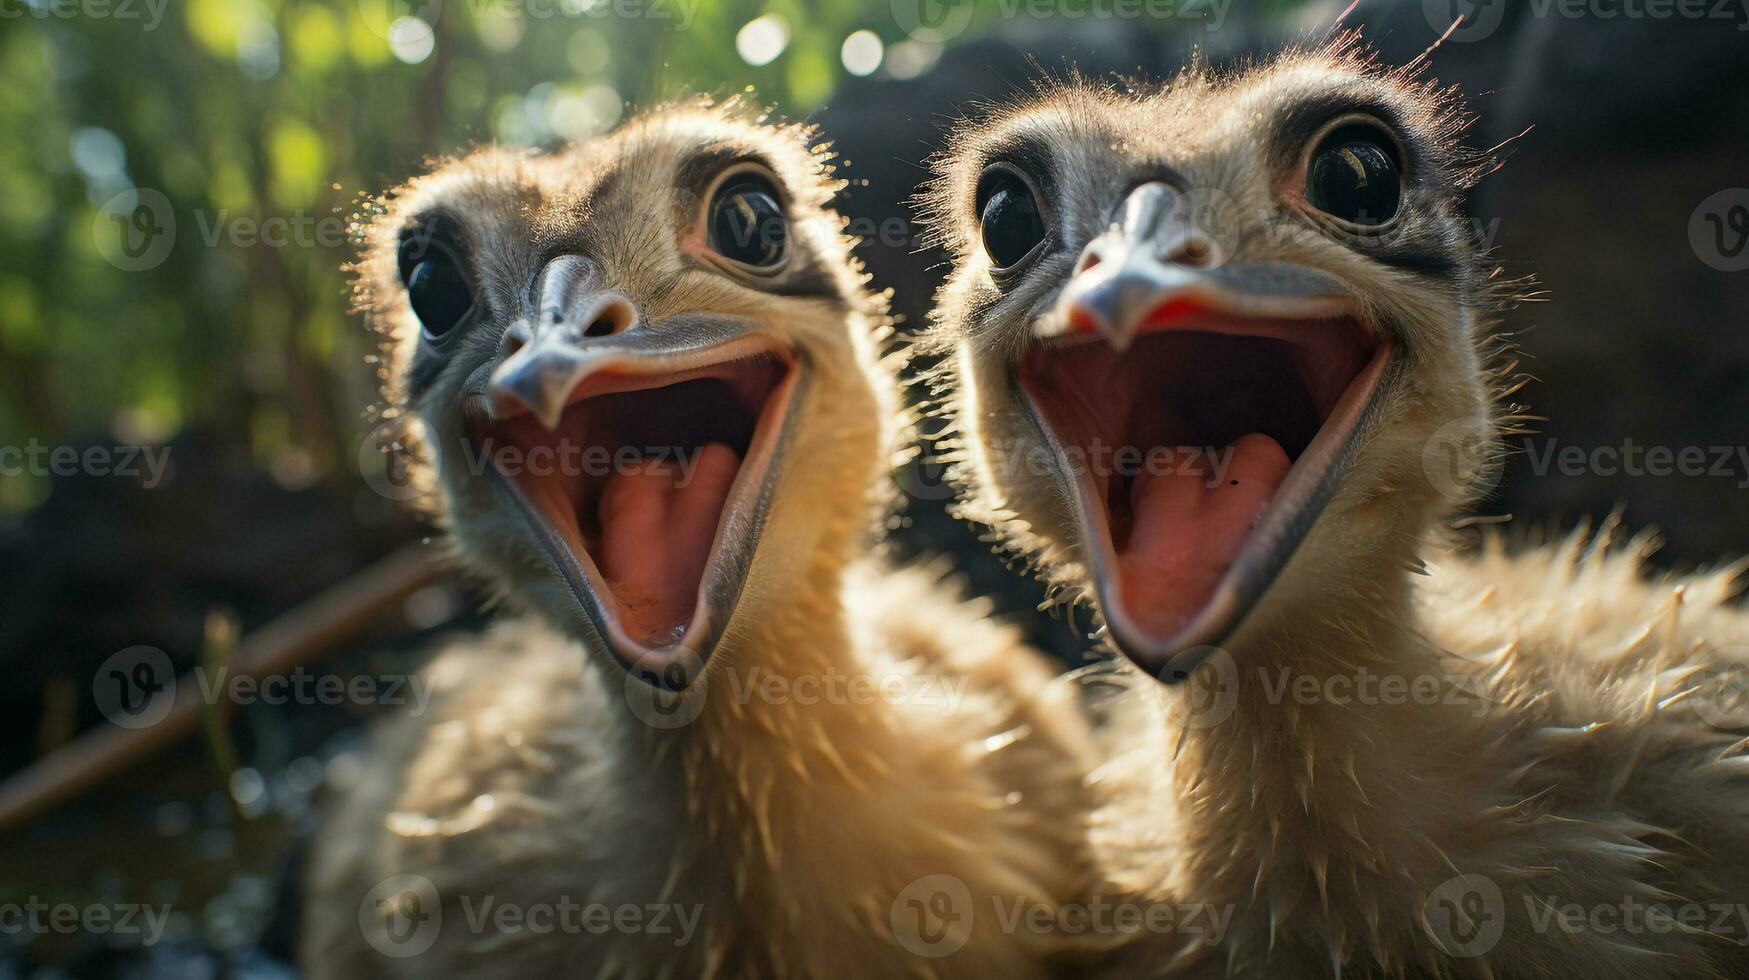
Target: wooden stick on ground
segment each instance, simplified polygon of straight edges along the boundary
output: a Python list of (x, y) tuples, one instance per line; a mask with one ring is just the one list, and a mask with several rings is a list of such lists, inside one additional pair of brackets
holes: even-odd
[[(288, 611), (240, 641), (230, 662), (235, 674), (258, 676), (277, 674), (311, 662), (361, 630), (416, 591), (444, 577), (444, 572), (430, 557), (430, 548), (414, 545), (397, 552)], [(204, 709), (200, 685), (186, 678), (156, 696), (172, 700), (168, 715), (157, 724), (135, 730), (108, 724), (60, 747), (0, 785), (0, 833), (9, 832), (101, 783), (108, 777), (195, 732)]]

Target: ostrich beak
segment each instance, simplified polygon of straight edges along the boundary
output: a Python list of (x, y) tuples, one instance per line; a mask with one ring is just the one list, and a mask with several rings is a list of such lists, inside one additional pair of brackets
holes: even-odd
[(788, 410), (805, 378), (793, 352), (749, 319), (684, 313), (649, 323), (631, 298), (606, 286), (597, 266), (580, 256), (561, 256), (547, 265), (537, 281), (535, 310), (508, 328), (468, 431), (475, 456), (491, 460), (487, 473), (504, 487), (577, 602), (589, 635), (601, 641), (628, 671), (656, 686), (680, 690), (697, 679), (735, 609), (760, 537), (792, 415)]
[(1334, 490), (1395, 364), (1389, 337), (1360, 321), (1353, 292), (1343, 279), (1291, 263), (1233, 261), (1190, 211), (1183, 195), (1168, 185), (1149, 182), (1129, 194), (1114, 225), (1087, 246), (1055, 309), (1036, 324), (1032, 348), (1016, 368), (1019, 398), (1057, 459), (1098, 602), (1117, 648), (1164, 681), (1180, 679), (1242, 624), (1304, 539)]

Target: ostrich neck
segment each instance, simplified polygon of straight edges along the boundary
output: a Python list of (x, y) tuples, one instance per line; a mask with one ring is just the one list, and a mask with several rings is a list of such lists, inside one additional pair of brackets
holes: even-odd
[(813, 561), (794, 565), (774, 591), (762, 595), (757, 607), (740, 618), (715, 655), (721, 660), (711, 670), (688, 749), (720, 761), (752, 762), (770, 757), (770, 739), (791, 743), (786, 754), (816, 749), (803, 733), (838, 732), (845, 726), (861, 728), (871, 714), (878, 715), (883, 705), (862, 703), (848, 691), (852, 679), (867, 679), (871, 670), (852, 640), (842, 593), (846, 560), (817, 554)]
[[(902, 736), (911, 726), (897, 717), (906, 707), (879, 696), (885, 670), (858, 646), (844, 609), (844, 560), (830, 548), (819, 548), (810, 562), (785, 568), (782, 581), (761, 595), (726, 633), (695, 702), (659, 700), (666, 714), (650, 716), (646, 692), (630, 692), (619, 713), (627, 751), (621, 755), (656, 792), (671, 794), (684, 805), (674, 808), (681, 832), (738, 833), (749, 827), (765, 828), (777, 840), (783, 824), (800, 820), (858, 820), (857, 812), (832, 813), (833, 800), (850, 803), (876, 792), (907, 768), (906, 756), (923, 750)], [(741, 846), (769, 846), (768, 841), (740, 841)]]
[(1224, 880), (1233, 898), (1252, 894), (1260, 881), (1293, 893), (1330, 881), (1409, 880), (1444, 873), (1437, 843), (1449, 840), (1460, 800), (1471, 797), (1482, 728), (1473, 689), (1418, 632), (1407, 574), (1398, 573), (1365, 598), (1339, 604), (1327, 598), (1276, 611), (1205, 672), (1202, 692), (1169, 692), (1169, 712), (1185, 723), (1173, 768), (1183, 860), (1203, 880)]

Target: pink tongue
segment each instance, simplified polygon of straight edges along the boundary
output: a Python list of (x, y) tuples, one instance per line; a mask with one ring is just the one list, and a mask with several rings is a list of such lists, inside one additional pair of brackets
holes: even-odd
[(1177, 633), (1205, 606), (1292, 466), (1281, 446), (1268, 435), (1253, 432), (1225, 449), (1215, 463), (1204, 456), (1187, 466), (1187, 451), (1177, 451), (1171, 473), (1138, 475), (1132, 489), (1133, 521), (1130, 536), (1119, 557), (1122, 603), (1130, 619), (1150, 636), (1165, 638)]
[(608, 477), (600, 498), (599, 513), (602, 528), (597, 565), (619, 605), (619, 621), (632, 639), (650, 646), (664, 646), (680, 640), (690, 622), (717, 526), (741, 460), (727, 445), (711, 443), (681, 466), (672, 461), (643, 460)]

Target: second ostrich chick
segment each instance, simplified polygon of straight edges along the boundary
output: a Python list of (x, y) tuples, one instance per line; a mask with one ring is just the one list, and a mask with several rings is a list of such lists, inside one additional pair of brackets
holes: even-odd
[(1409, 70), (1382, 70), (1346, 39), (1225, 74), (1197, 66), (1165, 85), (1068, 82), (960, 128), (941, 163), (930, 212), (956, 262), (937, 303), (935, 335), (968, 503), (1061, 586), (1090, 595), (1114, 647), (1141, 668), (1106, 672), (1132, 694), (1116, 699), (1110, 734), (1128, 749), (1101, 774), (1129, 795), (1101, 818), (1101, 835), (1129, 857), (1125, 879), (1142, 894), (1235, 910), (1220, 944), (1177, 937), (1126, 952), (1119, 974), (1259, 978), (1355, 977), (1622, 978), (1749, 977), (1749, 770), (1742, 716), (1705, 708), (1721, 671), (1741, 670), (1748, 631), (1730, 572), (1647, 582), (1633, 549), (1580, 540), (1513, 559), (1494, 546), (1479, 558), (1459, 558), (1443, 521), (1465, 502), (1514, 412), (1498, 404), (1486, 333), (1499, 300), (1491, 267), (1460, 209), (1460, 194), (1490, 163), (1458, 146), (1465, 115), (1453, 96)]

